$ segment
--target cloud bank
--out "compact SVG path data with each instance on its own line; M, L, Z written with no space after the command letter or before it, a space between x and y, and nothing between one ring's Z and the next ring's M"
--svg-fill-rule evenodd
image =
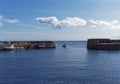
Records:
M6 24L16 24L20 21L19 20L15 19L7 19L0 15L0 27L3 27L5 23Z
M51 26L53 27L51 28L55 28L70 27L77 27L77 28L81 26L84 26L90 28L92 27L97 28L101 28L116 29L120 29L120 21L118 20L113 20L109 21L105 20L98 20L90 19L86 20L78 17L66 17L63 19L59 20L57 17L53 16L54 17L36 17L35 20L39 23L43 24L47 24ZM14 18L13 19L5 18L1 15L0 16L0 27L4 27L4 25L9 24L15 24L19 23L19 20ZM28 26L26 27L30 27L32 26ZM22 26L24 27L23 24Z
M64 26L67 27L71 27L84 26L87 24L86 20L76 17L66 17L66 18L62 20L58 20L58 18L54 17L36 17L38 18L34 19L40 23L50 24L51 25L55 28L60 28Z
M92 27L100 27L104 28L102 27L107 28L113 28L111 29L116 28L120 28L120 22L117 20L108 21L102 20L94 20L92 19L89 21Z
M104 28L115 29L117 29L115 28L120 29L120 22L117 20L108 21L104 20L94 20L92 19L88 20L82 19L78 17L67 17L61 20L60 20L56 17L37 17L35 20L40 23L49 24L54 28L70 27L88 26L87 27L89 28L94 27L95 28L99 27L100 28Z

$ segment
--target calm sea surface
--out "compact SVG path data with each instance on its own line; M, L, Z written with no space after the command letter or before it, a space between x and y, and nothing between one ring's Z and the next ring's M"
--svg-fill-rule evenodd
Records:
M87 50L86 47L86 42L79 41L71 42L73 41L68 42L64 42L60 41L62 42L56 42L57 48L55 49L48 49L32 50L12 51L5 51L7 52L0 51L0 84L120 84L120 51L106 51L96 50L98 51L92 50ZM65 43L67 44L67 48L62 48L61 44L62 45L63 44Z

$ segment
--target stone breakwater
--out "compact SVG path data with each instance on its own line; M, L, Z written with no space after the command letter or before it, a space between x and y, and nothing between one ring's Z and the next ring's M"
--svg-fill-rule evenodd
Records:
M5 47L10 47L8 46L15 45L13 46L17 49L43 49L52 48L56 48L56 46L54 42L52 41L6 41L2 44L0 44L0 50L5 50Z
M87 44L87 49L98 50L120 50L120 40L116 40L104 39L88 39Z

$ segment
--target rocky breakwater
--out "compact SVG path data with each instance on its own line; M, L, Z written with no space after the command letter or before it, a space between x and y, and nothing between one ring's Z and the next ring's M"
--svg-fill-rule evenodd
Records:
M0 50L4 50L2 51L7 50L5 48L10 46L13 45L15 46L13 47L17 49L15 50L26 49L44 49L53 48L51 49L56 48L56 46L54 42L52 41L6 41L2 44L0 44Z

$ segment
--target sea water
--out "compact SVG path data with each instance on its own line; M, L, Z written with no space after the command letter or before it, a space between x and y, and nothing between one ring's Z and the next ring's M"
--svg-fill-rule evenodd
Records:
M120 50L114 51L91 50L87 50L86 47L86 43L88 42L82 41L57 41L56 44L56 49L45 49L31 50L11 51L0 51L0 84L120 84ZM67 46L65 49L64 47L63 49L62 44L66 44Z

